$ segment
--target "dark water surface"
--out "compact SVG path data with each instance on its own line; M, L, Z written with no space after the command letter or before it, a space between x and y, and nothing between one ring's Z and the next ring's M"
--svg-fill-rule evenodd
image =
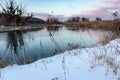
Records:
M35 31L20 32L20 31L4 33L0 33L0 60L4 60L12 61L21 62L27 59L27 60L33 62L31 61L39 60L37 59L48 57L56 53L58 53L62 51L64 51L68 49L76 48L80 47L82 48L89 47L93 47L98 45L99 41L103 39L106 34L106 32L105 31L95 30L69 30L64 27L61 28L53 30L55 29L53 29L45 28L41 30Z

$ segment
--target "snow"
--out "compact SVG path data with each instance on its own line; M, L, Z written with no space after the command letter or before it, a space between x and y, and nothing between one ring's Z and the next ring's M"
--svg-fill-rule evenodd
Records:
M111 41L111 42L104 46L101 46L93 48L87 48L77 49L69 51L67 51L58 55L51 57L39 60L33 63L24 65L14 65L6 67L7 68L0 69L0 80L120 80L120 66L119 68L120 62L120 39L118 39Z

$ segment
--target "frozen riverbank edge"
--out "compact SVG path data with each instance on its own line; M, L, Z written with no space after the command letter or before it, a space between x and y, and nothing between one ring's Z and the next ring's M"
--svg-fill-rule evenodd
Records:
M9 66L5 68L0 69L0 80L120 80L120 39L118 39L111 41L111 42L104 46L101 46L93 48L89 48L77 49L69 51L67 51L58 55L51 57L39 60L33 63L24 65L15 65Z

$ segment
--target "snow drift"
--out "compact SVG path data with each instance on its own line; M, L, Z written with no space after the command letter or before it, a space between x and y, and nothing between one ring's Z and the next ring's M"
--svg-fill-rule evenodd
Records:
M120 80L120 39L116 39L107 44L108 45L92 48L84 48L67 51L58 55L51 57L39 60L33 63L24 65L15 65L9 66L0 70L0 80Z

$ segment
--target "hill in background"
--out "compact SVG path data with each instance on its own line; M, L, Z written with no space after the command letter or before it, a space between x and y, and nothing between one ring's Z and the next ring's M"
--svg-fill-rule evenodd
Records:
M43 20L38 18L33 17L29 19L26 21L27 26L29 23L29 25L32 24L43 24L47 23ZM5 25L5 19L2 13L0 13L0 25Z

